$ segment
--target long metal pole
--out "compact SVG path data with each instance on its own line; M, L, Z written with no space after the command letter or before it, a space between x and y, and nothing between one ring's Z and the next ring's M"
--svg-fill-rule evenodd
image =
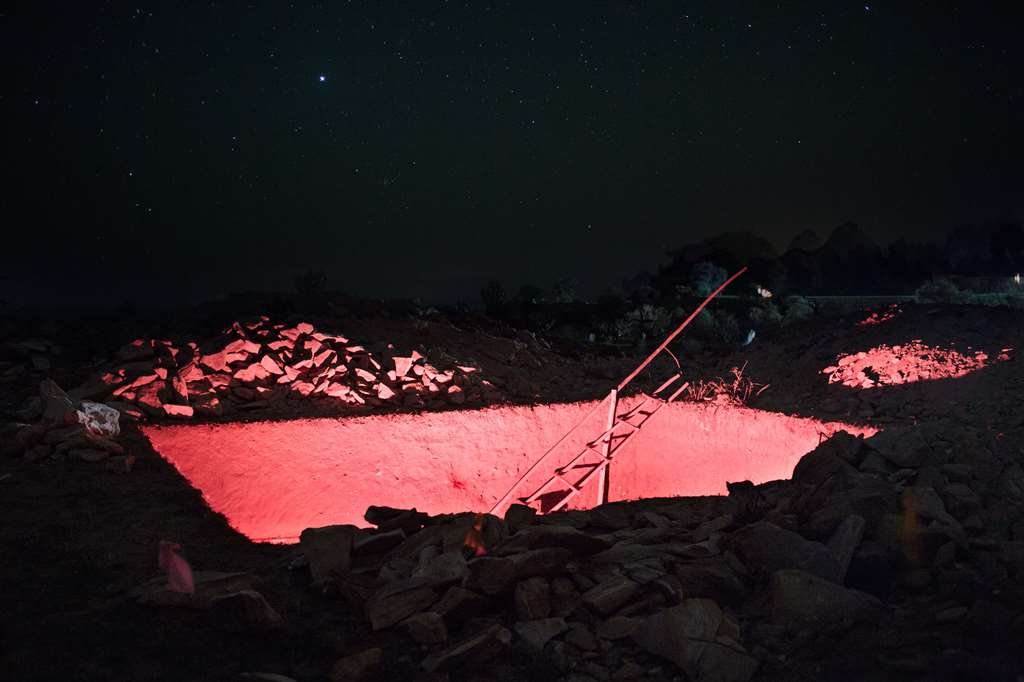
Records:
M609 457L614 434L614 429L617 413L617 389L613 388L610 393L609 398L610 403L607 424L607 436L604 442L602 455L606 461ZM598 476L598 492L597 505L599 506L607 503L609 498L609 473L610 467L606 465L600 469Z
M667 347L700 312L715 297L730 284L747 270L746 265L730 277L707 297L676 330L669 335L640 365L617 386L617 391L621 391L662 351Z

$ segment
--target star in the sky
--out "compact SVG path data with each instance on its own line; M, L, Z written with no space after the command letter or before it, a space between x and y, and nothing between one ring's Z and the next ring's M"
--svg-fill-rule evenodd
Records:
M326 81L326 75L322 74L321 73L318 77L318 81L322 83Z

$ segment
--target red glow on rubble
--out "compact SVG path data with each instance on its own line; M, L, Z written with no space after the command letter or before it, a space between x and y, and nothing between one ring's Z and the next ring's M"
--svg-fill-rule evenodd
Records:
M266 422L151 426L141 427L157 451L168 460L201 492L212 510L224 514L235 529L254 540L294 542L304 528L339 523L366 525L362 515L370 504L417 509L431 514L488 510L549 447L592 411L594 416L579 428L582 435L603 433L605 416L591 402L532 406L504 406L485 409ZM725 495L727 481L750 480L756 483L790 477L797 460L838 429L871 436L877 430L748 409L684 403L668 405L619 452L610 473L610 500L683 495ZM597 492L588 488L572 502L582 508L596 503ZM622 401L624 410L637 403L636 397ZM538 485L552 472L538 472Z
M980 350L968 356L955 350L927 346L918 339L905 344L893 346L883 345L859 353L839 356L835 365L824 368L821 372L829 376L828 382L858 388L871 388L883 385L895 385L920 381L960 377L988 365L989 356ZM1001 361L1008 360L1011 349L1003 348L997 359Z
M860 326L874 326L882 324L893 319L902 312L898 304L893 304L881 311L874 311L866 318L857 323Z
M483 531L484 513L477 513L473 524L466 536L464 540L464 546L474 551L476 557L487 555L486 547L483 538Z

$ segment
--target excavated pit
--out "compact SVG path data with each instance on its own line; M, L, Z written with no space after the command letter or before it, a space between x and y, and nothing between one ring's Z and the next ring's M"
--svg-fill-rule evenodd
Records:
M304 528L344 523L366 526L362 516L369 505L415 508L432 514L467 511L487 511L548 448L592 411L591 415L524 484L516 496L528 495L551 475L553 467L571 459L588 440L604 432L607 411L591 402L529 406L500 406L487 409L264 422L143 426L155 449L201 492L211 508L225 516L233 528L255 541L294 542ZM610 500L726 494L726 481L750 480L757 483L790 477L797 461L840 428L869 437L876 429L738 407L687 403L667 404L618 450L610 475ZM593 480L570 506L585 508L596 504L596 484ZM637 404L635 398L620 401L620 413Z

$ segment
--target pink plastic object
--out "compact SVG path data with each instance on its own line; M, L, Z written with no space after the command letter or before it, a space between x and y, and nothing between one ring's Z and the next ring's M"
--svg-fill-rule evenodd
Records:
M194 594L194 584L192 571L190 566L186 560L178 554L180 544L161 540L158 555L159 568L168 575L168 587L173 591L188 594Z

